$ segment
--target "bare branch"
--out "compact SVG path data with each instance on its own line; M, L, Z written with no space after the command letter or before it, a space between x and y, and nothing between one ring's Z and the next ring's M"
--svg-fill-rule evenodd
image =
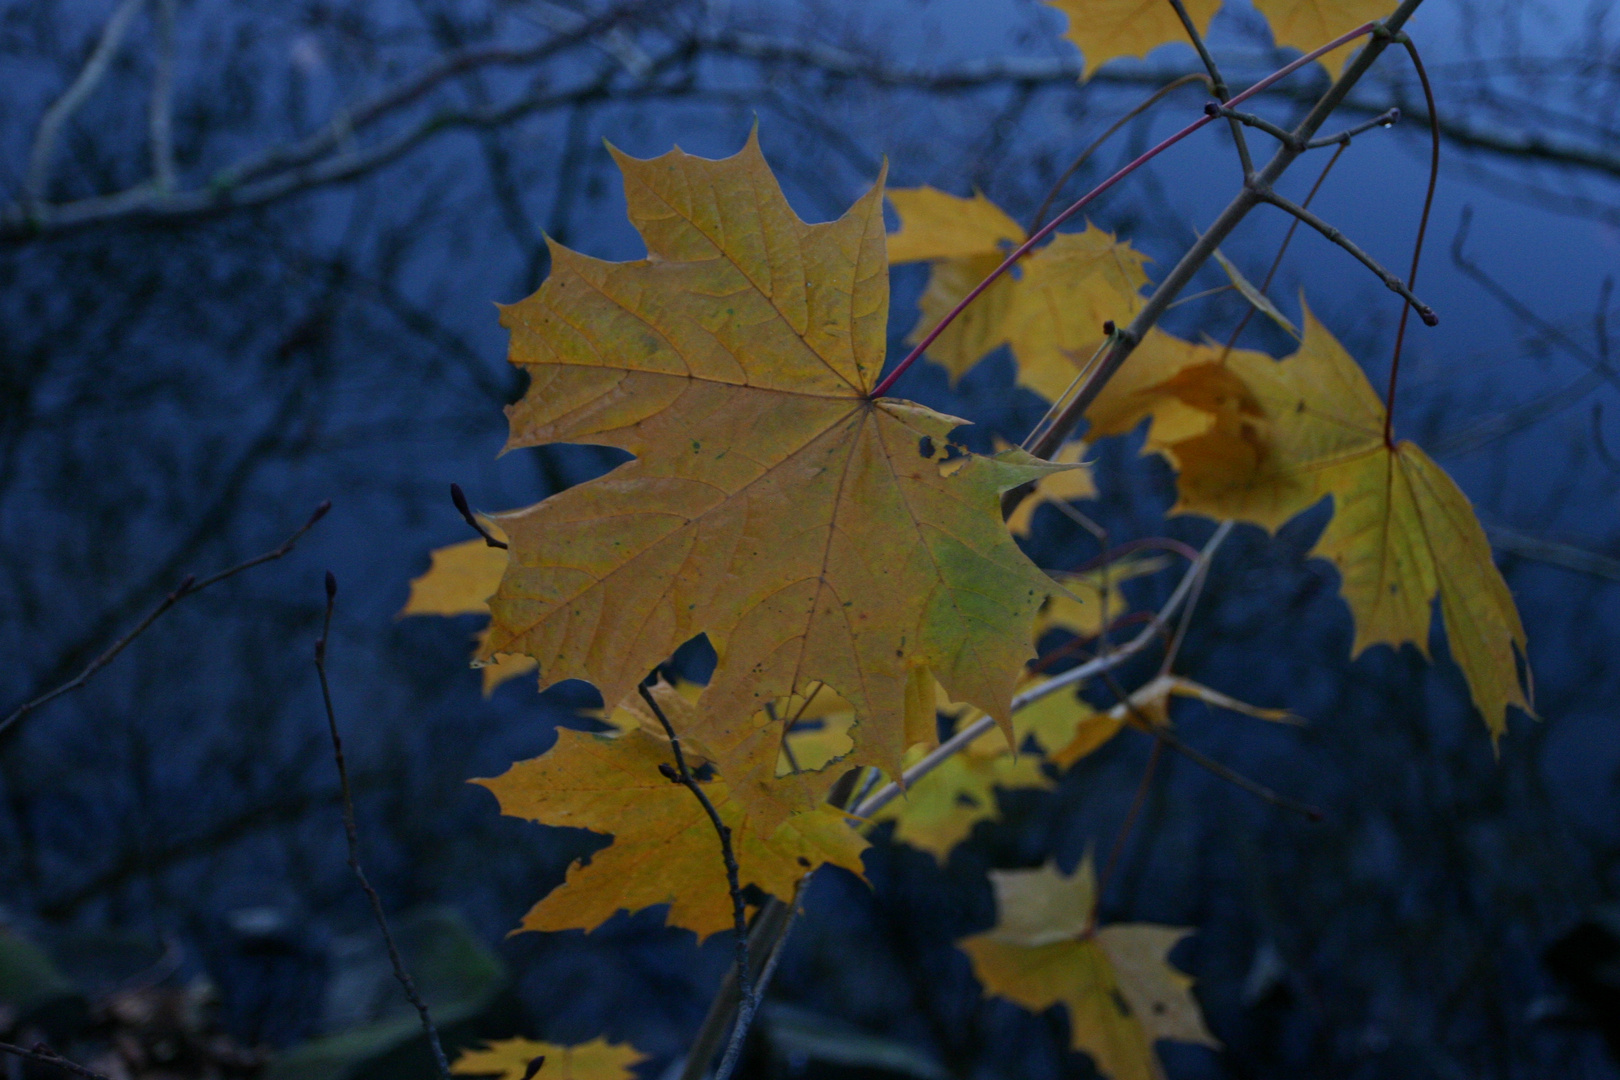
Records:
M103 1075L62 1057L42 1043L31 1049L0 1041L0 1052L28 1061L49 1066L70 1074L92 1080L110 1080Z
M1186 8L1183 0L1169 0L1208 74L1212 93L1223 105L1231 95L1227 84L1219 68ZM1241 126L1234 120L1229 126L1240 161L1243 176L1247 179L1252 176L1254 171L1251 153Z
M1167 274L1128 327L1119 331L1111 348L1052 425L1030 451L1037 456L1050 457L1065 442L1096 397L1168 307L1249 212L1262 201L1261 192L1269 190L1301 154L1289 145L1282 145L1253 181L1245 186ZM1423 0L1405 0L1348 64L1337 81L1326 91L1292 133L1298 141L1309 142L1387 47Z
M1335 145L1345 146L1355 137L1375 128L1388 128L1398 123L1403 115L1398 107L1392 107L1379 114L1338 133L1313 139L1304 144L1306 150Z
M160 617L183 599L250 568L282 557L292 551L297 541L323 517L330 508L330 501L320 504L305 523L278 547L200 581L190 574L138 624L93 660L75 677L51 690L19 706L0 723L0 736L4 736L32 711L81 686L143 633Z
M175 18L175 0L157 0L156 29L157 49L149 108L149 137L153 182L159 191L172 191L176 184L172 134Z
M719 838L733 908L735 943L734 973L740 1001L737 1018L727 1050L715 1080L726 1080L735 1064L757 1006L749 949L749 931L745 904L740 881L740 873L733 846L731 832L690 770L678 735L644 682L638 688L641 697L661 723L670 741L676 764L674 770L660 765L668 778L688 788L701 804Z
M450 1069L428 1007L418 992L413 980L404 965L387 921L379 896L364 872L359 855L359 842L351 788L330 690L326 664L327 647L337 591L335 576L328 570L325 576L326 603L322 634L315 645L314 655L342 797L343 816L348 852L348 864L366 895L375 919L382 934L394 973L410 1003L417 1011L441 1080L452 1080Z
M40 206L46 197L56 146L62 127L90 96L104 77L132 22L143 6L146 0L122 0L109 19L83 68L68 88L43 114L36 133L23 186L23 203L25 207Z
M1387 288L1401 296L1428 326L1438 325L1438 317L1429 306L1418 299L1401 279L1388 271L1339 230L1322 219L1313 212L1265 188L1256 192L1261 201L1285 211L1316 230L1327 239L1350 254L1375 274Z

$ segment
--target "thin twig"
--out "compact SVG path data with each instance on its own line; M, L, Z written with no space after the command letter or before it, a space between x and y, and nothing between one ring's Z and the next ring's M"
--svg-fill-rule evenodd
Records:
M1046 696L1122 665L1153 642L1189 595L1201 567L1207 565L1232 528L1232 522L1226 520L1220 524L1161 609L1136 637L1108 654L1082 664L1015 695L1010 707L1014 713ZM899 781L890 783L860 802L852 812L856 817L867 818L902 794L906 789L995 726L995 718L986 715L965 726L903 773Z
M1300 155L1288 146L1280 146L1273 157L1237 195L1161 281L1128 326L1120 331L1108 353L1031 452L1048 459L1065 442L1092 403L1168 307L1239 224L1260 202L1258 191L1270 188ZM1313 58L1362 34L1372 33L1372 39L1352 58L1342 73L1294 129L1299 139L1310 140L1389 45L1392 32L1398 32L1423 0L1404 0L1384 24L1367 24L1306 55ZM1258 84L1231 100L1234 105L1263 87ZM1003 513L1010 512L1004 499Z
M463 518L484 540L488 547L503 549L509 549L509 545L493 536L475 516L461 487L456 483L451 483L450 491L453 504Z
M1294 216L1354 257L1375 274L1387 288L1401 296L1418 314L1426 326L1438 325L1438 317L1429 306L1418 299L1401 279L1387 270L1339 230L1306 208L1287 199L1267 188L1256 191L1260 201L1276 207Z
M314 655L342 796L343 817L348 851L348 864L366 895L375 919L384 939L394 973L410 1003L417 1011L441 1080L451 1080L451 1072L427 1004L421 997L401 958L378 895L365 874L359 856L359 841L351 788L330 690L326 665L327 647L337 591L335 576L329 570L325 576L326 603L322 634L315 645Z
M637 687L640 695L662 725L669 739L675 761L675 769L661 768L670 779L688 788L698 800L713 825L719 840L733 908L735 943L734 972L740 1000L735 1026L721 1069L728 1075L756 1009L753 974L750 965L749 932L745 902L740 881L740 873L733 846L731 828L724 823L715 807L689 769L678 735L644 682Z
M0 1053L10 1054L23 1060L50 1066L71 1074L90 1080L111 1080L108 1077L60 1056L43 1044L38 1044L33 1050L5 1042L0 1042Z
M122 0L110 17L84 66L65 92L47 108L39 123L32 146L22 191L22 201L26 210L34 210L42 205L47 194L56 146L62 128L94 91L106 74L132 22L146 0Z
M1300 223L1297 217L1292 219L1270 267L1258 288L1264 296L1275 277ZM1338 161L1348 147L1349 143L1343 143L1335 151L1311 187L1301 205L1308 208ZM1223 363L1243 331L1257 310L1253 305L1247 305L1244 314L1226 341L1221 356Z
M1284 145L1299 150L1305 149L1305 144L1297 140L1292 132L1273 123L1256 114L1221 106L1213 101L1204 106L1208 115L1225 117L1237 124L1254 128L1271 136Z
M1417 49L1408 35L1401 33L1398 38L1405 48L1417 73L1424 94L1430 122L1431 146L1429 177L1407 281L1408 288L1414 287L1436 189L1439 161L1441 137L1437 109L1431 86ZM1386 400L1386 413L1383 435L1385 446L1394 449L1393 420L1401 357L1409 313L1407 308L1403 307L1394 344Z
M156 0L157 7L155 18L156 53L149 106L149 140L153 183L161 191L173 190L176 180L172 137L174 52L175 42L176 0Z
M1218 66L1185 6L1183 0L1169 0L1208 74L1212 93L1224 105L1230 98L1229 88ZM1240 124L1232 123L1230 128L1236 150L1239 156L1242 174L1247 179L1253 175L1253 160Z
M1325 147L1331 145L1346 146L1357 136L1375 128L1385 128L1393 126L1400 121L1402 114L1398 107L1392 107L1384 112L1361 122L1338 133L1313 139L1305 143L1304 149L1308 150ZM1432 108L1430 112L1431 121L1437 123L1437 119Z
M28 714L55 699L81 686L110 662L166 612L182 600L236 574L266 562L279 559L292 551L297 541L330 510L330 501L323 501L304 524L277 548L199 581L190 574L150 612L142 621L93 660L76 676L53 689L19 706L0 723L0 736L4 736Z
M1165 745L1162 741L1155 740L1130 807L1110 850L1097 884L1096 901L1090 919L1090 929L1094 929L1097 913L1104 899L1121 855L1144 803ZM1127 695L1120 700L1135 713L1136 708Z
M1160 87L1145 99L1120 117L1084 149L1055 181L1031 221L1028 231L1033 232L1040 228L1052 206L1068 181L1084 164L1087 160L1124 126L1170 93L1183 86L1196 82L1209 87L1211 82L1206 76L1190 72Z

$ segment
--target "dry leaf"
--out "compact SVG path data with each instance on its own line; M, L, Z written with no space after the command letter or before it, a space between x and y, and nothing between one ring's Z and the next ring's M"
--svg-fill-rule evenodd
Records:
M1072 1047L1090 1054L1102 1075L1117 1080L1156 1080L1164 1075L1152 1049L1155 1040L1169 1039L1214 1047L1219 1045L1208 1032L1190 992L1193 980L1167 963L1167 954L1190 930L1145 924L1117 924L1092 931L1097 887L1088 856L1071 876L1063 876L1052 863L1035 870L990 871L997 899L998 923L991 931L961 940L958 945L968 954L986 993L1003 996L1034 1012L1062 1003L1068 1015Z
M493 1076L503 1080L634 1080L632 1067L648 1057L628 1044L614 1044L600 1038L583 1044L565 1046L517 1038L490 1043L480 1048L464 1050L452 1063L451 1072L458 1075ZM537 1068L533 1066L537 1059L544 1059Z
M792 213L752 136L738 156L715 162L676 151L648 161L614 153L624 174L629 213L650 249L648 260L611 264L552 244L552 274L537 294L501 311L512 333L511 358L531 378L528 396L510 409L511 447L577 442L618 446L636 457L608 474L498 519L512 543L510 564L491 605L494 619L488 652L520 651L539 660L542 686L582 677L616 702L682 642L706 633L720 658L704 700L699 734L730 777L744 775L734 763L765 760L758 744L781 734L754 721L766 704L828 684L861 716L850 761L899 768L910 686L935 675L957 697L983 707L1006 725L1013 682L1028 654L1027 628L1050 582L1019 550L999 517L999 493L1059 467L1016 452L993 458L965 455L948 440L961 421L905 401L867 397L883 365L888 294L880 183L837 222L809 226Z

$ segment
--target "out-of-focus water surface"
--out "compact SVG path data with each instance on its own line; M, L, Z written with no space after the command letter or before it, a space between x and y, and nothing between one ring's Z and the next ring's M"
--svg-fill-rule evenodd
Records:
M523 506L617 461L597 449L502 450L502 406L520 393L492 305L525 296L544 277L546 237L606 259L641 256L604 140L634 155L734 153L751 128L803 217L834 218L889 164L891 183L983 191L1025 221L1078 149L1195 54L1175 45L1079 84L1059 15L1033 2L662 4L533 64L484 66L438 84L386 122L335 139L335 152L360 152L437 115L442 125L377 168L244 209L7 237L0 249L0 635L5 708L73 674L191 572L204 574L274 546L326 498L334 509L292 554L185 601L86 686L0 737L0 903L12 929L66 953L93 932L170 945L173 983L208 976L234 1038L283 1047L366 1016L341 1004L368 913L348 871L311 651L328 567L340 582L330 673L358 792L367 866L390 913L447 904L512 973L508 1026L548 1041L627 1040L649 1053L648 1077L683 1054L730 953L642 912L585 934L503 936L597 839L500 818L487 791L464 783L541 752L595 695L577 683L537 696L526 679L484 698L466 660L478 619L396 618L429 550L469 535L445 495L454 480L485 510ZM1180 662L1181 672L1255 703L1290 707L1310 725L1284 729L1194 707L1175 714L1187 743L1326 814L1308 823L1173 757L1163 762L1103 903L1103 918L1196 927L1177 953L1224 1049L1166 1048L1171 1077L1616 1076L1600 1030L1620 1020L1552 976L1542 952L1620 891L1615 636L1620 620L1620 384L1608 366L1609 276L1620 262L1616 26L1609 4L1429 0L1412 23L1449 133L1417 290L1442 321L1408 330L1396 424L1452 471L1485 522L1528 629L1538 720L1517 714L1493 747L1436 632L1431 665L1412 647L1349 658L1351 626L1328 564L1304 558L1325 520L1321 507L1269 536L1241 526L1221 552ZM878 835L864 884L835 870L818 875L770 999L887 1038L953 1077L1085 1075L1062 1020L983 997L954 941L993 919L986 868L1074 862L1115 842L1151 747L1128 732L1042 793L1018 793L945 864ZM318 132L341 109L459 49L526 44L570 32L574 8L524 0L290 5L196 0L173 5L176 183L196 189L247 154ZM61 202L129 189L151 175L149 95L167 4L152 4L57 142L47 197ZM39 118L82 69L112 5L77 1L0 10L0 177L9 201L25 198ZM1312 206L1390 268L1407 267L1427 173L1427 128L1411 121L1356 138ZM1211 125L1087 211L1168 268L1242 180L1224 130ZM1399 302L1343 252L1302 229L1269 292L1292 318L1304 301L1384 386ZM1095 448L1099 499L1084 508L1118 541L1159 534L1202 543L1210 522L1170 516L1173 477L1136 434ZM970 445L1021 437L1042 411L1000 351L952 388L938 366L919 364L895 392L971 420ZM1071 197L1198 113L1204 98L1187 89L1124 130L1067 185ZM1283 62L1252 9L1219 14L1210 41L1237 85ZM1410 67L1392 51L1357 91L1350 123L1392 104L1423 111ZM1082 564L1099 550L1082 528L1042 509L1031 555L1052 569ZM1263 276L1289 220L1261 209L1223 249L1251 278ZM1177 307L1167 324L1179 333L1224 335L1245 309L1229 290ZM903 349L926 273L895 270L890 352ZM1326 76L1311 68L1258 106L1280 122L1300 116ZM833 1075L832 1065L802 1053L750 1059L754 1071ZM1257 318L1243 341L1282 356L1289 340ZM1300 199L1329 152L1316 151L1282 185ZM1168 595L1168 573L1126 588L1145 607ZM83 985L118 981L81 948ZM1211 265L1188 292L1226 284Z

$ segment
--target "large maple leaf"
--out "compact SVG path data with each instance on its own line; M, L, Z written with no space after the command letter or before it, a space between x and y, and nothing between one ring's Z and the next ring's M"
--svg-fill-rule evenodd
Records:
M1386 409L1355 362L1307 308L1300 350L1280 362L1259 353L1234 350L1222 360L1220 349L1159 339L1158 347L1128 361L1120 373L1132 372L1117 394L1092 406L1108 431L1153 412L1150 440L1180 468L1178 511L1249 521L1273 529L1330 495L1335 513L1311 554L1334 562L1355 621L1354 656L1373 644L1412 644L1427 656L1432 605L1437 595L1452 655L1464 673L1474 702L1494 736L1503 732L1509 705L1530 711L1517 666L1527 642L1516 608L1466 496L1436 463L1412 442L1384 443Z
M1102 342L1105 321L1127 322L1141 305L1140 289L1147 279L1142 270L1145 256L1089 223L1085 232L1059 234L991 285L929 346L928 356L945 367L954 381L1001 344L1009 344L1017 361L1018 382L1055 401L1070 385L1082 365ZM891 262L929 261L931 280L919 301L920 320L908 339L915 344L1004 260L1008 250L1026 239L1022 228L981 193L968 200L928 187L887 191L902 225L889 239Z
M998 923L991 931L959 941L987 994L996 994L1037 1012L1062 1003L1067 1011L1072 1048L1089 1053L1101 1074L1114 1080L1162 1080L1163 1072L1153 1052L1154 1041L1165 1039L1217 1047L1190 993L1193 980L1169 965L1165 956L1190 930L1149 924L1116 924L1094 929L1096 884L1089 856L1071 876L1062 875L1053 864L1034 870L990 871L997 901Z
M542 686L581 677L616 703L683 641L706 633L720 658L703 700L701 736L733 782L776 761L758 745L781 730L760 711L776 700L830 685L861 717L851 761L899 769L907 716L933 678L1006 724L1013 683L1029 654L1028 627L1051 584L1015 545L998 513L999 492L1058 468L1018 452L988 458L963 454L948 438L964 422L909 402L869 396L883 365L888 299L881 180L835 223L807 225L793 213L752 136L738 156L714 162L676 150L649 161L614 153L624 175L629 216L647 243L647 260L609 263L551 244L552 275L535 295L501 310L511 334L511 360L530 374L529 394L510 410L510 448L564 441L613 445L636 456L609 474L497 519L511 541L511 560L494 598L486 655L519 651L539 661Z
M475 781L494 793L504 813L552 826L580 828L613 835L613 844L569 868L565 882L539 901L521 921L524 930L549 931L595 928L619 910L633 911L668 903L667 923L688 928L705 937L733 926L733 909L714 826L694 794L659 771L673 762L670 744L640 728L612 737L559 728L557 744L541 757L518 763L499 777ZM842 813L826 806L790 815L768 831L735 799L723 779L705 781L705 792L731 833L742 885L753 884L777 898L790 899L797 881L820 864L831 863L861 873L861 853L867 845Z

